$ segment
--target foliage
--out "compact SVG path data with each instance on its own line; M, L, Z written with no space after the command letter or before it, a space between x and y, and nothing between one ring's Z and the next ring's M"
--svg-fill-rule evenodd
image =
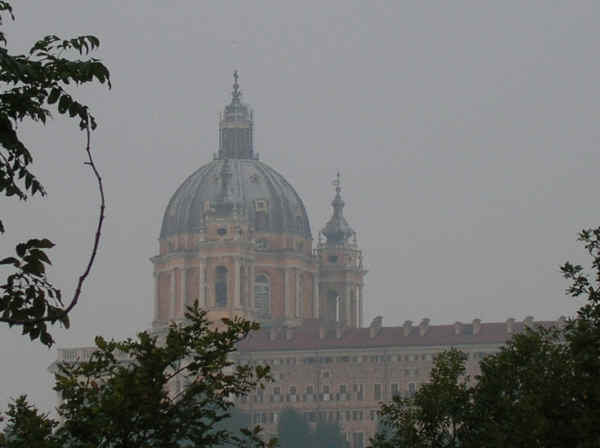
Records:
M104 215L104 197L101 178L94 163L90 148L90 132L96 128L95 118L89 113L88 108L73 96L68 88L96 82L110 86L110 74L105 65L96 58L89 57L89 53L97 49L101 43L96 37L88 35L64 40L55 35L46 36L35 43L26 55L9 53L5 32L0 31L0 194L24 201L36 195L45 196L46 190L31 168L34 161L32 153L19 134L19 123L30 121L45 124L52 111L78 121L80 129L86 132L86 163L91 169L97 182L100 194L100 214L88 263L78 281L73 297L65 303L59 290L48 281L45 267L51 263L46 251L55 245L47 238L34 238L18 244L14 256L0 257L0 265L12 271L6 275L6 282L0 285L0 322L17 325L32 339L40 338L43 344L50 346L53 340L47 328L47 323L53 324L59 322L65 326L69 325L68 312L77 304L84 281L89 273L97 252ZM9 18L14 19L13 9L9 1L0 1L0 26ZM0 218L0 234L6 231Z
M278 435L279 443L282 448L303 448L311 445L311 435L310 428L304 417L299 412L291 408L289 408L282 411L279 417L278 426Z
M413 397L406 398L394 397L392 403L383 403L380 412L382 418L381 423L385 430L378 432L372 442L374 447L384 448L400 446L421 447L455 447L460 446L458 439L461 429L461 423L470 407L470 392L468 384L469 378L465 376L465 364L466 356L454 348L439 354L436 358L431 374L430 382L418 389Z
M261 428L243 429L238 434L218 425L230 417L234 406L232 397L246 394L269 379L269 368L234 365L229 359L238 342L259 326L241 319L225 320L226 328L220 331L210 328L204 313L196 307L187 312L188 323L181 326L172 325L162 341L144 331L136 339L117 342L96 338L97 349L86 362L64 363L59 366L55 389L63 399L57 410L62 422L52 434L45 433L43 443L35 446L51 447L53 443L71 447L174 448L198 446L207 447L225 445L251 447L274 446L274 440L266 443L260 439ZM6 433L6 448L17 447L18 438ZM44 415L37 427L57 424ZM23 419L14 418L14 427L23 427Z
M7 413L8 419L8 424L4 429L4 433L0 435L0 447L23 448L37 447L42 448L60 448L58 442L53 436L53 432L58 423L49 418L47 414L42 414L26 402L26 397L22 396L9 405L9 409Z
M219 431L224 430L231 434L235 434L239 433L243 430L250 428L251 424L251 420L249 414L243 411L238 408L234 408L229 411L230 416L227 418L220 421L215 425L215 429ZM224 448L228 446L228 443L223 443L217 446L220 448Z
M579 309L575 318L568 320L563 327L530 328L516 335L496 354L486 358L480 363L481 371L475 384L470 384L461 379L465 359L455 355L438 357L430 383L422 386L412 400L398 400L382 406L381 415L387 430L379 433L372 441L373 447L379 448L395 446L418 447L478 447L482 446L505 447L600 447L600 228L581 231L579 238L592 258L593 275L587 274L582 266L565 263L561 268L564 277L571 282L566 292L573 297L586 297L586 303Z
M303 415L299 413L296 409L288 408L283 411L279 417L278 426L279 443L282 448L308 447L323 448L347 448L348 444L345 439L338 424L319 421L313 432Z
M575 440L579 437L575 430L580 413L571 397L576 386L573 365L568 346L561 344L562 336L560 330L537 328L515 335L499 353L482 360L479 381L473 388L473 412L465 422L466 430L463 438L467 446L526 446L531 447L578 446Z
M349 444L345 439L338 424L319 421L316 426L312 438L312 447L319 448L348 448Z

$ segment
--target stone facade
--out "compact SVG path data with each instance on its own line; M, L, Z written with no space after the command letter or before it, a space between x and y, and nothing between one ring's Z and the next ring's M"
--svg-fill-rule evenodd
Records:
M320 419L339 423L352 447L357 448L367 445L368 439L374 435L377 425L377 411L381 403L390 400L394 395L409 396L428 380L435 356L453 346L467 353L467 374L473 379L479 372L479 361L485 356L495 352L515 333L534 323L531 317L520 323L510 319L503 323L482 323L478 318L467 324L457 322L451 325L430 325L429 320L424 318L417 326L409 321L398 327L383 327L382 317L378 317L366 328L327 327L322 321L306 320L298 327L262 329L240 345L235 361L244 364L270 365L274 381L265 388L239 400L239 406L251 415L252 421L265 427L266 433L275 434L279 415L285 408L292 407L301 412L310 423L315 424ZM535 322L536 325L551 325L551 322Z

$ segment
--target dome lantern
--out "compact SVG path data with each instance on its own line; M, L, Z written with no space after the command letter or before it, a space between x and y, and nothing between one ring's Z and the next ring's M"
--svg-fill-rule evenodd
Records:
M241 90L238 82L239 78L237 70L234 70L234 81L231 102L225 106L224 112L221 114L219 122L219 142L218 159L254 159L253 140L253 114L252 109L241 101Z

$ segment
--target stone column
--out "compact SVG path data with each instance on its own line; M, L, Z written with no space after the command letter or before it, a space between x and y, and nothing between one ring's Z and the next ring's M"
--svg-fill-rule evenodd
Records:
M291 307L290 286L290 271L288 268L284 268L284 313L285 317L291 317L293 313L293 308Z
M234 260L234 308L237 309L241 308L240 297L241 284L240 283L240 261L239 257L235 257Z
M320 313L320 308L319 285L319 279L318 272L314 272L313 275L313 317L318 320Z
M302 299L301 301L302 295L300 289L300 278L301 274L300 270L296 269L295 272L295 317L300 318L302 317Z
M159 275L158 271L153 273L154 283L154 321L161 321L160 316L159 314L160 310L159 281Z
M205 290L205 267L203 263L200 263L198 267L199 271L198 278L198 304L200 308L206 308L207 306Z
M169 308L168 313L167 320L171 320L175 317L175 313L176 307L175 309L176 297L176 273L177 269L175 268L170 271L170 285L169 304Z
M349 285L345 285L344 290L344 303L345 313L344 322L347 326L351 326L352 319L351 318L351 312L352 308L351 299L351 288Z
M359 305L359 327L363 327L364 306L363 301L363 286L361 283L359 286L359 292L358 296L359 300L358 299Z
M250 287L249 296L249 306L253 312L256 310L255 295L255 266L253 262L252 262L249 267L249 289Z
M181 268L181 282L180 293L181 291L180 305L179 318L183 318L185 315L187 304L187 271L185 267Z

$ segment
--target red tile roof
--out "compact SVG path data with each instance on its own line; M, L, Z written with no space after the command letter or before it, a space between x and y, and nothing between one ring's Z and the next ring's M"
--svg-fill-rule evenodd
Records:
M462 323L460 333L456 334L454 324L448 325L428 325L425 334L421 336L419 325L413 325L408 335L404 335L405 330L404 326L392 327L382 327L376 336L371 339L368 328L344 328L341 338L337 338L335 329L327 329L324 338L320 339L320 327L318 321L312 319L304 322L301 326L288 329L280 327L271 329L265 328L254 332L238 345L238 349L243 352L264 351L363 348L427 346L451 346L477 344L502 344L512 336L507 330L507 322L481 323L478 334L473 335L473 325ZM526 324L522 322L512 323L513 333L522 331ZM556 322L545 321L532 323L536 325L549 326L556 325ZM276 337L271 341L271 331L275 331ZM291 331L289 340L286 337L286 331Z

